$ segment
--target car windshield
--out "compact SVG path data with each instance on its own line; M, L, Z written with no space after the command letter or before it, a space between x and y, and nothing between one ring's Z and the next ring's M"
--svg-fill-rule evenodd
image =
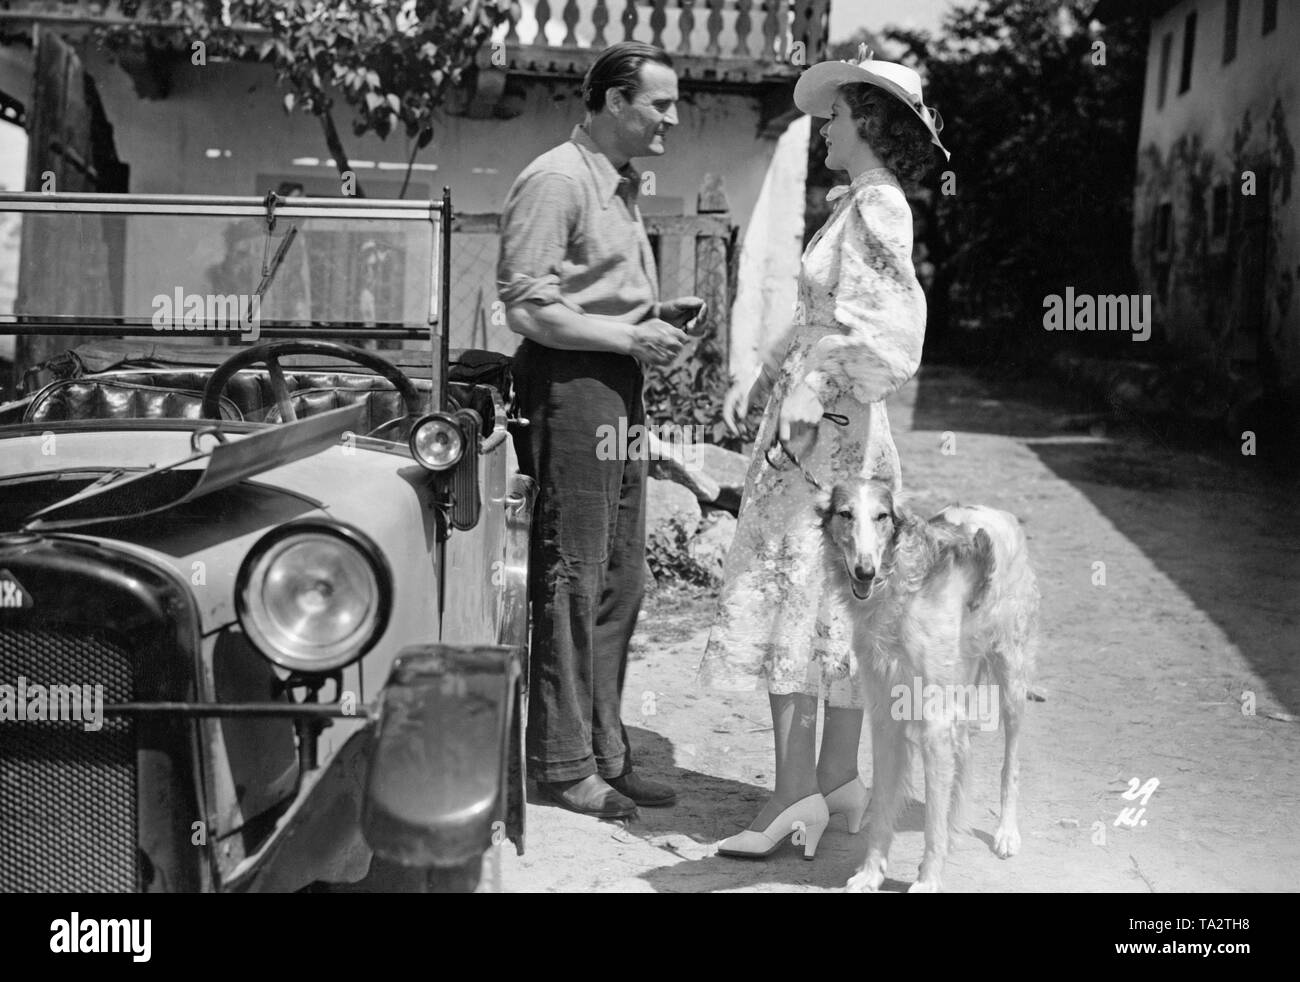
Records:
M310 327L314 325L427 333L438 314L438 232L436 203L279 198L269 220L265 202L255 198L177 197L45 196L0 194L0 226L20 240L18 285L9 309L0 308L0 332L8 324L122 326L160 335L237 332L247 341L254 325Z

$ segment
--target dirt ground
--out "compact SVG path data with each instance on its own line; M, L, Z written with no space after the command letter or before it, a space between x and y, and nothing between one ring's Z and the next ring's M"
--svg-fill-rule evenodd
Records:
M1038 686L1047 701L1031 703L1023 741L1020 855L1001 861L992 852L1002 734L976 733L968 815L973 833L960 838L943 875L947 891L1295 891L1300 849L1295 817L1300 786L1300 520L1294 480L1270 475L1270 448L1261 445L1254 457L1167 444L1141 421L1110 425L1079 418L1051 389L992 385L952 368L928 368L888 404L908 491L926 514L954 500L1005 507L1024 521L1043 596ZM863 859L866 834L850 836L836 817L811 863L788 845L765 862L719 858L714 843L746 826L768 795L772 778L772 735L765 691L727 695L698 690L692 682L713 614L713 597L665 585L648 601L629 670L623 711L643 772L676 785L681 801L671 809L646 809L625 825L596 821L537 801L529 804L527 854L508 848L488 860L484 888L508 891L771 892L839 890ZM894 842L885 889L903 889L914 880L922 851L921 805L912 803ZM1115 824L1133 779L1158 782L1134 828ZM860 773L870 785L870 738L864 733Z

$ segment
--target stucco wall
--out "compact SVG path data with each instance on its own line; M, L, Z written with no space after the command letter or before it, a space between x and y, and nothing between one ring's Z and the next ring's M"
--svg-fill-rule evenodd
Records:
M1219 365L1255 363L1267 382L1300 385L1300 303L1293 295L1300 276L1300 198L1295 163L1296 106L1300 93L1300 6L1280 3L1278 26L1269 36L1262 35L1262 4L1248 0L1241 5L1236 59L1223 64L1226 0L1185 0L1152 22L1140 143L1133 254L1143 292L1153 294L1157 331L1179 347L1211 357ZM1179 93L1186 20L1194 10L1198 18L1190 89ZM1227 187L1228 218L1226 235L1212 235L1214 187ZM1272 181L1253 202L1243 196L1243 171L1270 171ZM1157 244L1159 208L1167 203L1171 207L1172 223L1169 255L1162 256ZM1165 105L1157 105L1162 48L1165 36L1172 35ZM1247 227L1251 213L1267 214L1267 232L1254 247ZM1249 287L1252 266L1262 264L1261 297ZM1259 337L1248 333L1253 307L1261 308Z
M285 114L273 72L266 66L224 63L179 67L166 100L143 101L136 94L129 76L99 52L89 51L86 59L114 128L118 155L131 166L131 192L263 194L259 176L271 174L302 179L312 194L312 182L337 182L317 120L301 113ZM450 184L457 211L472 213L498 212L512 180L531 159L565 139L583 116L577 81L530 81L513 104L523 112L509 120L448 117L436 130L434 142L419 155L418 162L436 164L436 172L415 172L412 181L433 193ZM733 217L745 238L778 141L759 135L759 101L753 96L741 94L688 92L678 106L680 125L669 135L665 156L634 161L642 172L654 172L654 195L641 198L646 214L694 213L698 191L706 173L722 174ZM409 145L401 133L383 141L372 135L353 137L347 106L336 109L336 120L351 160L404 165ZM356 166L357 177L374 197L376 182L387 182L386 193L395 193L403 172ZM777 204L802 211L802 186L786 194L775 188ZM469 345L472 338L455 333L476 327L468 318L454 322L452 345ZM295 158L319 158L318 166L294 165ZM798 248L786 260L797 273ZM758 289L741 278L739 290Z

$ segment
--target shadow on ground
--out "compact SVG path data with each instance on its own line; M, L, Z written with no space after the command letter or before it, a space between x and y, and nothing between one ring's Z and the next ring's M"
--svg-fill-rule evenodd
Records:
M982 382L943 365L921 371L912 423L913 430L987 433L1020 438L1057 477L1073 486L1230 638L1290 713L1300 712L1300 521L1300 480L1286 472L1288 463L1263 444L1251 455L1212 439L1198 444L1190 429L1166 440L1168 425L1159 430L1129 416L1125 421L1086 411L1088 402L1041 381Z
M840 888L859 867L866 852L865 831L849 836L841 818L834 818L812 861L804 860L801 849L788 840L771 856L760 859L740 859L715 855L715 842L744 828L766 801L770 789L673 764L676 757L673 742L660 734L644 728L629 727L638 771L651 778L668 782L678 790L679 802L672 808L641 808L633 821L605 823L629 839L638 839L665 852L664 864L639 875L659 893L700 892L704 883L713 890L721 877L729 890L778 888L782 885ZM923 831L923 805L913 801L900 818L898 832ZM905 891L911 882L886 879L882 891ZM557 807L530 790L529 808Z

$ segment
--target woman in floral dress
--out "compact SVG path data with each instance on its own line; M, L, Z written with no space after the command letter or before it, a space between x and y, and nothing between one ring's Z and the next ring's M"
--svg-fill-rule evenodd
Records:
M758 856L771 854L801 821L806 856L811 858L832 813L844 813L851 831L858 831L868 794L858 775L857 762L863 715L863 696L844 618L822 575L821 534L814 511L815 490L791 458L826 486L857 475L880 477L900 489L902 476L883 401L917 372L924 334L927 305L912 264L912 215L900 181L917 181L932 164L941 121L922 101L920 76L904 66L872 60L864 50L861 62L827 62L808 69L797 84L795 102L802 111L831 120L823 127L829 168L847 172L852 183L832 190L833 212L803 253L797 311L789 334L766 357L756 380L732 389L723 412L732 431L751 405L770 394L747 480L735 538L727 558L718 613L699 672L701 684L720 689L749 691L765 683L770 699L776 743L775 792L748 829L719 843L721 855ZM817 700L827 701L820 756L816 752Z

